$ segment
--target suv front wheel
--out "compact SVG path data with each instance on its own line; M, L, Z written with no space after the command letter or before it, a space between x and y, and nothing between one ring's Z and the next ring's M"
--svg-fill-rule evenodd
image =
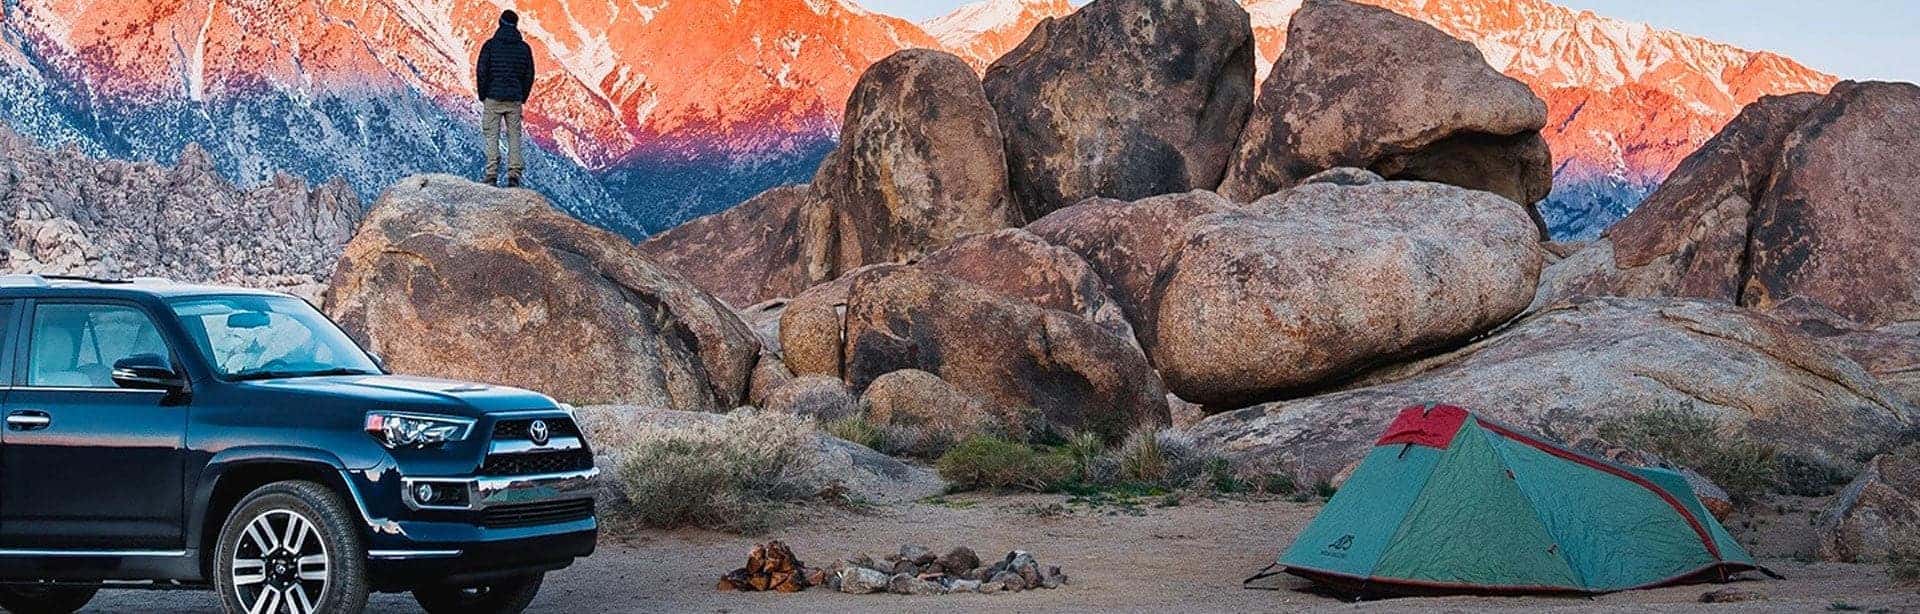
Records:
M365 575L365 550L348 510L338 495L323 485L306 481L283 481L265 485L246 496L224 522L217 547L214 573L217 590L227 612L253 614L277 613L306 614L317 612L362 612L370 592Z

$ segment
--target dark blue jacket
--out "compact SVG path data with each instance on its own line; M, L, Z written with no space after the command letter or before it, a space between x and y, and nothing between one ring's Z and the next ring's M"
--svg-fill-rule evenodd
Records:
M476 68L477 94L479 99L509 102L526 102L534 83L535 71L531 49L524 41L517 27L503 22L494 36L483 45Z

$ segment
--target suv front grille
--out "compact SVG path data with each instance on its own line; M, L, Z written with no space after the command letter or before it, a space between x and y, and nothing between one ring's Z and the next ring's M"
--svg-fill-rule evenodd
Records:
M520 527L559 523L584 519L592 516L594 512L594 502L591 498L574 500L498 505L486 509L480 522L486 528L503 528Z
M493 440L529 440L530 425L536 418L522 419L505 420L494 423ZM549 437L576 437L580 435L577 425L570 419L565 417L549 417L537 419L545 421L549 428Z
M494 454L488 455L479 470L479 474L485 476L513 476L582 471L593 468L593 457L591 451L584 449L571 450Z

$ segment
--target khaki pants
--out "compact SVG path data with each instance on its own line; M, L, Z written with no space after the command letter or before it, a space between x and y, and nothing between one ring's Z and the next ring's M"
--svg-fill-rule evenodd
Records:
M507 157L507 174L509 178L521 178L524 168L522 149L522 103L484 100L481 121L486 161L485 176L490 179L498 177L500 152L501 128L505 124Z

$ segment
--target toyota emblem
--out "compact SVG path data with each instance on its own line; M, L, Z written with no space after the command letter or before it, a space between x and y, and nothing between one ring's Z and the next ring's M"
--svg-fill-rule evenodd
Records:
M531 424L529 428L529 436L532 442L536 445L545 445L548 443L550 434L549 429L549 425L543 420L536 419Z

